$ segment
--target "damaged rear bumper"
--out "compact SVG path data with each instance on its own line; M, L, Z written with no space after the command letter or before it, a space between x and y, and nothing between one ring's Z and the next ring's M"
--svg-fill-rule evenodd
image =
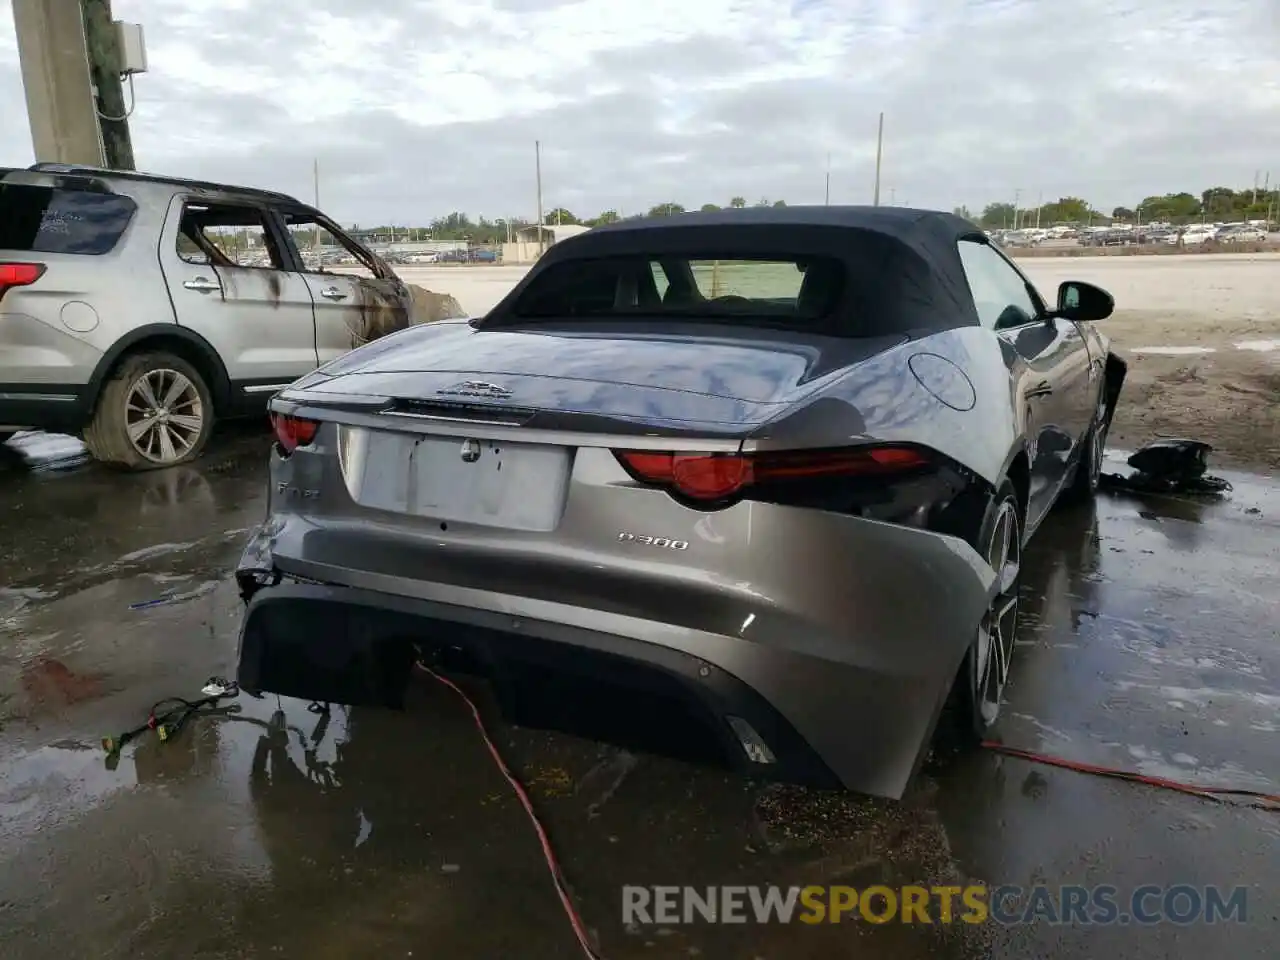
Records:
M243 689L359 706L399 707L416 657L489 676L505 718L519 725L557 729L690 760L721 763L750 776L848 789L898 799L924 758L936 719L992 589L993 574L966 545L940 535L889 529L882 535L916 545L885 561L923 564L949 584L945 601L921 596L922 609L898 612L899 622L929 629L929 636L898 634L902 641L859 647L863 636L892 636L890 604L853 614L847 628L849 649L828 653L793 636L735 636L584 606L432 583L429 598L389 592L366 576L346 584L343 570L299 563L270 553L279 531L257 533L245 551L238 574L247 604L241 632L239 679Z

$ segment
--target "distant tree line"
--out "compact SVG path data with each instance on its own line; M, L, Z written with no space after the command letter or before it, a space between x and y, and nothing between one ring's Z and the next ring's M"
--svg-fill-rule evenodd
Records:
M1185 192L1147 197L1134 208L1116 207L1108 213L1096 209L1086 200L1076 197L1064 197L1038 207L1016 207L1013 203L991 202L977 215L965 207L957 207L954 212L987 228L1046 227L1062 223L1085 225L1161 221L1176 224L1205 221L1280 220L1280 190L1235 190L1225 187L1213 187L1197 195ZM467 213L455 211L424 226L380 226L372 229L381 234L433 239L439 241L466 241L474 245L492 245L507 241L516 232L534 225L527 219L472 219ZM546 213L543 223L593 226L644 217L679 215L688 209L675 201L657 204L646 211L624 216L613 208L591 217L580 217L561 206ZM785 201L762 198L750 205L743 196L734 196L725 207L786 207ZM698 209L706 213L723 208L716 203L705 203Z
M1259 220L1275 221L1280 215L1280 190L1245 189L1237 191L1227 187L1213 187L1197 195L1183 192L1147 197L1134 207L1115 207L1108 213L1095 209L1086 201L1077 197L1065 197L1039 207L1017 207L1013 203L990 202L977 217L964 207L956 208L955 213L989 228L1046 227L1061 223L1104 225L1112 223L1165 222L1180 225L1196 222Z

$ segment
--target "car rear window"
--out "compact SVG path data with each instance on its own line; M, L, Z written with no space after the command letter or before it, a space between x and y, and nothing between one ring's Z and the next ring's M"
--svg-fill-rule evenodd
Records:
M129 198L115 194L20 184L0 183L0 250L56 254L102 255L114 248L133 217L137 205Z
M512 312L519 318L597 318L643 316L741 322L757 321L783 323L822 319L833 311L845 286L845 274L842 262L827 257L777 257L744 259L711 255L694 257L658 255L568 260L551 266L534 278L513 305Z

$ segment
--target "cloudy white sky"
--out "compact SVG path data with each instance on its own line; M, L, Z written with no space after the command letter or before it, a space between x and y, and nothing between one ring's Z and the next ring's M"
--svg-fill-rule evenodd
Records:
M1004 200L1081 195L1105 209L1167 191L1252 185L1257 170L1280 182L1280 4L1273 0L438 0L114 0L114 16L145 25L151 72L138 77L133 136L141 169L247 183L311 196L312 158L320 160L322 205L342 222L422 222L455 209L494 217L535 215L534 140L543 144L544 203L587 215L612 207L633 214L665 200L694 206L733 197L821 203L829 153L832 202L869 202L872 188L877 114L886 112L883 200L946 208ZM0 166L32 161L9 0L0 0Z

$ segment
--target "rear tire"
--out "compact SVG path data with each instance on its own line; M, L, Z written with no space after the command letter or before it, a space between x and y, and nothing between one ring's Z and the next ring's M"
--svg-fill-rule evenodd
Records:
M188 362L170 353L156 352L127 356L112 373L102 389L91 423L84 429L83 438L93 458L110 466L135 471L165 468L185 463L197 457L205 446L215 421L211 392L200 373Z
M1093 421L1083 442L1071 483L1064 492L1063 499L1068 502L1077 503L1086 502L1093 498L1098 491L1105 453L1105 444L1110 425L1110 416L1104 399L1100 404Z
M995 596L977 628L976 635L959 669L940 717L935 736L935 747L946 754L973 749L983 741L998 718L1011 658L1016 642L1018 619L1018 596L1021 584L1023 511L1012 482L1005 478L992 497L972 545L996 570L999 580Z

